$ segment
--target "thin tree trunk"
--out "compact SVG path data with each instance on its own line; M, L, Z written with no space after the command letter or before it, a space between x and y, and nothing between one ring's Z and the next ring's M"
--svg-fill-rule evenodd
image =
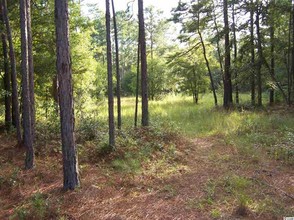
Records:
M55 75L52 80L52 96L54 100L54 104L56 116L57 115L59 114L59 100L58 89L59 85L58 81L58 77L59 76Z
M197 83L196 70L194 65L193 70L193 78L194 76L193 84L191 81L192 87L193 95L195 103L196 104L198 104L198 93L197 86L198 88ZM196 66L196 63L195 64Z
M283 97L286 103L287 103L287 96L282 87L276 78L275 75L272 74L272 69L270 65L267 62L264 56L263 55L263 50L261 41L261 37L259 23L259 17L260 13L257 8L256 20L257 32L258 50L259 58L257 71L258 77L257 84L258 82L258 105L261 106L262 106L262 90L261 71L261 67L263 63L267 69L269 74L272 79L276 84L282 94Z
M288 52L287 61L288 61L286 65L287 65L288 79L288 104L291 105L292 100L291 95L292 97L292 78L291 71L292 67L291 62L291 50L292 42L291 44L292 28L292 18L293 14L294 13L290 12L289 19L289 24L288 41ZM290 3L292 3L292 0L290 0ZM294 11L293 8L292 10Z
M257 66L257 84L258 92L257 96L258 102L258 106L262 106L262 81L261 76L262 58L262 46L260 28L260 9L261 5L260 5L259 1L257 1L256 16L256 32L257 38L258 56L259 56Z
M233 23L232 27L233 29L233 33L234 41L233 39L234 51L234 65L235 81L235 93L236 103L238 106L239 102L239 91L238 78L238 74L236 66L237 66L237 45L236 28L235 11L235 6L233 2L232 11L232 17Z
M28 49L27 26L27 17L26 0L20 0L20 4L21 36L21 57L22 59L21 63L22 81L22 101L23 105L22 109L23 113L23 144L26 149L26 153L25 168L29 169L33 168L34 164L34 154L33 141L31 123L30 93L29 88L29 82L28 59Z
M141 82L142 102L142 126L148 126L149 124L149 120L148 101L148 82L147 67L146 48L145 33L144 14L143 10L144 10L143 4L143 0L138 0L138 6L139 26L139 37L141 57Z
M17 77L16 68L16 64L14 48L13 44L11 31L10 24L8 16L7 4L6 0L2 0L1 2L3 6L3 16L4 18L7 35L8 40L9 44L9 53L11 70L11 74L12 94L12 122L13 124L16 128L17 136L18 146L21 146L22 139L21 135L20 116L19 108L18 93Z
M250 36L251 54L251 63L252 67L251 82L251 103L253 107L255 104L256 95L255 92L255 52L254 35L254 16L255 8L254 10L255 4L254 6L253 0L251 0L250 7Z
M214 6L213 15L213 19L215 27L217 34L217 47L218 59L220 67L222 80L224 81L224 74L223 65L221 53L220 44L220 34L217 24L216 16L215 11L216 9L215 4ZM212 3L214 4L214 2Z
M271 18L270 30L270 34L271 50L271 75L275 76L275 57L274 52L275 54L275 45L274 41L275 29L274 24L275 26L274 18ZM270 99L269 101L271 106L274 102L274 88L271 88L270 91ZM274 5L272 5L273 11L275 7L275 1L270 2Z
M228 11L228 4L227 0L224 0L224 6L223 10L224 14L224 18L225 40L225 58L224 77L224 102L223 104L225 108L229 108L232 104L233 99L232 98L232 86L230 69L231 67L230 48L230 43L229 34L230 30L229 30Z
M211 84L211 88L213 93L215 106L219 105L218 104L216 92L213 78L209 63L208 59L207 59L205 43L204 43L202 35L200 29L199 24L200 26L199 17L199 13L198 15L198 26L197 28L198 34L200 38L201 43L203 50L203 54L206 64L207 69L209 74Z
M10 96L11 91L10 87L11 81L9 71L8 59L7 48L7 38L5 33L3 31L2 33L2 41L3 49L4 67L4 81L5 99L5 126L7 131L10 131L12 121L11 114L11 94Z
M35 104L34 85L34 69L33 58L32 39L31 20L31 0L26 0L27 7L26 5L27 13L27 29L28 49L28 66L29 86L30 98L31 118L31 125L32 135L33 141L35 138Z
M286 103L288 102L287 96L281 85L276 78L275 75L272 75L271 68L269 64L267 62L263 55L263 51L261 49L261 63L264 64L267 69L269 74L271 78L275 83L280 91Z
M56 42L57 60L56 64L58 77L59 87L59 98L61 129L62 148L63 160L63 188L66 190L72 190L79 186L78 164L77 151L75 142L74 125L73 93L72 82L72 74L70 54L69 39L68 11L68 0L55 0L55 15L56 37Z
M135 111L134 126L137 127L138 110L139 96L139 86L140 76L139 78L140 74L140 44L138 40L137 58L137 68L136 85L136 98Z
M292 60L291 64L292 62L291 69L291 94L293 93L294 83L294 3L292 3L292 47L291 54ZM290 101L289 104L292 104Z
M112 58L111 43L111 39L110 20L110 7L109 0L106 0L106 30L107 50L107 62L108 82L108 103L109 131L109 146L114 149L115 147L115 135L114 116L114 109L113 90L112 71Z
M116 58L116 71L117 87L116 85L117 92L116 90L117 96L117 113L118 129L121 129L122 122L121 115L121 82L120 67L119 54L118 35L116 17L115 7L114 4L114 0L112 0L113 21L114 29L115 42Z

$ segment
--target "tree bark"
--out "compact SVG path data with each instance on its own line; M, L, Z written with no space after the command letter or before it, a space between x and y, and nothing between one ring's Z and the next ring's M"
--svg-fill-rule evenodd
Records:
M232 104L233 101L232 96L232 86L230 69L231 69L230 47L230 41L229 34L230 30L229 30L228 11L228 4L227 0L224 0L224 6L223 11L224 15L224 19L225 39L225 58L224 77L224 102L223 104L225 108L229 108Z
M275 32L275 24L274 19L272 16L270 19L270 33L271 51L271 75L275 76L275 42L274 38ZM270 99L269 101L271 106L274 102L274 88L271 88L270 91ZM271 1L273 11L274 9L275 11L275 1Z
M72 82L72 74L70 54L69 39L68 11L68 0L55 0L55 15L56 37L57 63L56 61L59 86L60 114L61 126L62 151L63 157L63 173L64 177L63 184L63 188L66 190L72 190L79 186L78 169L78 163L76 146L75 142L74 125L73 93Z
M121 115L121 79L120 70L119 51L118 34L116 18L115 6L114 5L114 0L112 0L113 21L114 29L115 42L116 58L116 75L117 83L116 87L117 91L116 90L117 96L117 115L118 129L121 129L122 122Z
M9 71L8 59L7 48L7 38L5 33L3 31L2 34L2 42L3 50L4 68L4 81L5 99L5 126L7 131L10 131L11 126L12 122L11 113L11 88L10 90L11 81Z
M140 76L139 78L140 74L140 44L138 40L137 58L137 68L136 85L136 96L135 111L134 122L134 126L137 127L138 110L139 96L139 86Z
M109 146L114 149L115 147L115 135L114 116L114 109L113 90L112 71L112 59L111 42L110 13L110 7L109 0L106 0L106 30L107 50L107 63L108 83L108 114L109 120L108 118L109 126Z
M251 81L251 105L254 106L255 104L256 95L255 92L255 52L254 35L254 14L255 10L254 8L255 6L253 0L251 0L250 5L250 36L251 54L251 64L252 68Z
M258 106L262 106L262 84L261 75L262 59L263 55L262 54L262 46L260 28L260 9L261 5L260 5L259 1L257 1L256 14L256 28L257 42L258 54L257 71L257 87L258 95L257 93Z
M292 3L292 42L291 57L292 59L291 64L292 62L291 69L291 94L293 94L294 82L294 3ZM292 103L290 100L289 104L291 105Z
M25 168L29 169L33 168L34 164L34 153L32 133L31 122L31 111L30 104L31 106L30 97L29 82L28 59L28 54L27 21L27 17L26 0L20 0L20 9L21 31L21 57L22 61L21 62L22 84L22 101L23 107L22 105L23 119L23 144L26 149L26 153Z
M223 82L224 80L224 76L223 63L221 54L220 41L220 34L217 24L216 16L215 12L216 8L214 4L213 17L213 19L215 27L217 34L217 48L218 58L220 59L218 59L220 67L221 75Z
M288 48L287 63L286 63L288 75L288 104L291 105L292 99L292 76L291 72L293 64L292 66L291 63L291 54L292 40L291 42L292 36L292 20L294 13L294 8L292 7L291 6L292 10L290 11L289 18L289 23L288 40ZM290 0L290 4L292 4L292 0Z
M12 35L10 25L9 16L8 18L7 2L6 0L2 0L1 2L3 7L3 16L4 18L7 35L8 40L9 44L9 52L10 62L11 74L12 94L12 124L16 127L18 146L22 145L21 144L22 140L21 134L20 117L19 107L18 94L17 76L16 69L16 62L14 48L12 39Z
M34 84L34 71L33 56L32 39L31 20L31 0L26 0L27 18L27 30L28 50L28 67L29 85L30 101L31 121L31 125L32 135L33 141L35 138L35 103Z
M235 6L233 2L232 11L232 18L233 22L232 26L233 32L234 41L233 39L234 53L234 62L233 60L234 65L234 69L235 83L235 95L236 101L235 99L237 106L239 103L239 91L238 78L238 74L236 66L237 64L237 53L238 53L237 49L237 45L236 28L235 11Z
M148 101L148 82L147 65L146 48L145 33L144 14L143 10L144 10L143 4L143 0L138 0L138 7L139 27L139 41L140 45L141 61L141 83L142 103L142 126L148 126L149 124L149 120Z

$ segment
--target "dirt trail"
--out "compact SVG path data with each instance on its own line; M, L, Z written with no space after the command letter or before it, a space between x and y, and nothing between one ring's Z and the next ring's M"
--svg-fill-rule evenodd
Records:
M16 178L21 183L11 191L1 188L0 189L0 219L8 219L12 214L14 208L37 192L43 193L51 204L52 214L60 210L58 214L65 216L69 219L106 219L113 220L128 219L132 220L139 219L155 219L170 220L183 219L276 219L276 216L269 215L265 212L258 212L248 211L243 217L236 214L238 203L233 199L233 203L229 204L230 200L225 201L222 185L218 183L227 176L233 174L250 178L258 178L269 183L277 188L290 193L293 186L293 172L287 168L278 170L276 162L265 164L263 161L253 166L245 162L244 158L240 158L237 151L234 147L224 145L220 138L203 138L190 140L178 140L175 161L179 168L174 171L172 175L164 176L148 174L132 175L116 172L106 173L105 168L94 165L88 165L81 169L82 187L74 192L61 192L60 158L52 159L37 159L37 168L32 171L19 171ZM0 135L1 168L0 176L4 176L15 166L22 167L21 161L23 154L12 148L13 142L7 137ZM265 193L283 200L289 204L287 208L293 208L293 202L278 191L269 187ZM55 172L47 168L55 165ZM12 154L13 158L7 161L8 154ZM52 215L51 219L57 218Z

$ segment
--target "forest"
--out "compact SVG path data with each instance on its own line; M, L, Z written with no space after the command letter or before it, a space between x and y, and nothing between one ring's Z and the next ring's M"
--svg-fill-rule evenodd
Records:
M38 220L43 219L73 220L78 219L131 219L192 219L293 219L294 212L294 1L288 0L179 0L175 6L170 8L168 17L163 9L152 5L152 0L107 0L101 1L73 0L0 0L0 189L0 219Z

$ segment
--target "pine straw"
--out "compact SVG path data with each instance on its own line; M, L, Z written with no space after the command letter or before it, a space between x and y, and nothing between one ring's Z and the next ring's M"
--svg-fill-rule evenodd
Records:
M133 174L119 172L102 163L94 163L82 164L81 177L81 187L74 191L65 192L62 190L61 155L54 155L44 158L36 158L36 168L30 171L22 170L24 157L24 152L13 147L14 143L9 136L1 135L0 140L1 165L0 176L6 178L12 175L13 169L18 168L15 185L4 184L0 190L0 219L7 219L15 213L18 207L25 207L29 209L28 204L34 194L41 193L48 204L46 219L56 219L61 216L67 219L107 219L111 220L128 219L212 219L212 210L219 210L221 219L237 219L236 210L240 207L235 197L225 192L225 187L222 181L228 174L235 174L249 179L256 175L263 180L289 193L293 193L293 170L289 167L276 168L281 166L279 162L271 161L266 157L256 164L250 164L248 158L244 158L238 154L238 150L234 147L226 145L221 141L221 137L196 139L190 140L178 137L173 140L176 147L174 159L167 164L162 164L163 169L178 163L177 169L167 175L161 175L157 172L152 173L148 172L153 163L158 162L164 154L154 157L150 164L143 166L145 170L139 173ZM270 196L272 200L281 203L284 208L290 210L293 206L293 201L271 188L257 183L253 185L254 192L251 196L253 200L259 201L266 197ZM272 219L280 216L262 211L258 211L248 208L248 212L244 219ZM208 195L207 189L209 181L215 183L215 189L211 196L213 201L200 207L201 201L207 201ZM263 171L265 167L272 175L267 175ZM39 219L35 216L30 216L29 219ZM253 194L259 190L260 194ZM8 159L11 153L13 158ZM252 193L249 188L248 193Z

